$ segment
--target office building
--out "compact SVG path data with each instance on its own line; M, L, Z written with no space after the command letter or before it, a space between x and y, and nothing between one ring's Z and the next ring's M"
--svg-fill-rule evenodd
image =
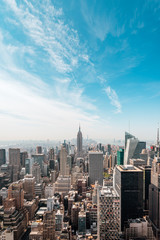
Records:
M82 133L79 125L79 130L77 134L77 155L78 157L82 157Z
M44 191L43 186L43 184L41 183L36 183L35 186L35 195L38 196L40 197L38 198L42 198L43 194L43 189Z
M38 221L34 221L34 223L32 220L31 227L31 231L29 235L29 240L43 240L43 222Z
M0 195L2 198L2 200L6 199L8 196L8 189L4 187L0 190Z
M3 228L7 230L5 231L13 231L14 238L12 239L16 240L20 240L24 234L27 228L28 224L28 213L26 209L24 208L19 211L13 207L9 207L11 208L6 208L4 209L3 224ZM8 237L12 236L13 235L8 235ZM8 240L10 240L10 238L5 239ZM4 239L3 237L2 239Z
M28 157L28 154L25 150L24 152L20 152L20 163L22 168L26 167L25 166L25 161Z
M48 197L47 200L47 211L51 211L54 210L55 201L55 197L53 195L52 197Z
M49 162L49 168L52 170L56 169L55 168L55 160L54 159L50 159Z
M24 202L24 196L23 183L19 181L20 182L15 182L11 184L10 185L8 189L8 199L13 199L14 197L15 201L15 206L17 210L19 210L23 208Z
M33 154L32 157L34 159L34 163L36 162L40 165L41 173L43 170L43 166L45 159L45 155L43 154Z
M145 163L145 160L141 159L132 159L134 158L130 159L129 164L137 167L143 166L147 165Z
M25 166L26 174L32 174L32 167L34 163L34 159L33 158L29 159L27 159L29 158L25 159Z
M123 165L124 163L124 150L125 149L121 148L117 151L117 165Z
M43 216L43 239L56 240L55 235L55 212L54 210L52 211L46 211Z
M152 161L151 178L151 183L149 187L149 217L152 227L154 234L154 235L157 240L160 239L160 158L158 153L158 156L154 158L153 163Z
M37 184L41 182L41 172L40 165L36 162L35 162L32 167L32 174L34 178L35 176L35 181Z
M124 227L124 223L129 219L134 218L132 219L138 218L143 216L143 171L136 167L131 165L120 165L115 167L114 174L114 187L120 197L120 218L121 228L123 231Z
M114 187L105 187L103 186L102 190L98 189L97 202L97 220L98 236L98 240L115 239L119 239L120 235L120 198L116 191L112 188Z
M0 149L0 166L6 163L6 153L5 149Z
M20 149L16 148L18 149L14 148L9 148L9 164L12 165L20 165Z
M63 217L64 217L60 210L59 209L55 215L55 231L56 231L60 232L62 230L63 222Z
M129 139L134 138L136 137L131 134L127 132L125 132L125 149L126 147L128 138Z
M151 225L148 222L145 218L139 218L135 219L129 219L126 224L124 233L125 237L126 240L135 239L140 239L153 240L155 239L153 233Z
M147 165L149 155L146 149L143 149L141 153L140 154L140 159L146 160L145 161L145 165Z
M78 231L78 216L80 209L79 203L74 203L71 208L71 218L72 230L76 231L77 229Z
M37 146L36 149L36 154L42 154L42 147L41 146Z
M52 197L54 195L55 187L54 189L54 184L52 185L53 184L49 184L45 186L45 198Z
M68 154L66 149L62 144L60 154L60 175L63 176L69 176L70 168L69 170L69 165L67 163L67 154Z
M18 181L19 180L20 168L20 149L9 148L9 164L11 179L12 182Z
M149 186L151 183L151 166L139 166L139 167L143 172L143 207L145 211L147 211L148 214L149 206Z
M24 194L24 198L29 201L32 201L35 197L35 176L34 178L31 174L29 175L25 175L23 184Z
M141 142L136 138L133 136L129 134L126 134L125 137L125 146L124 159L124 163L125 165L129 164L130 159L133 158L135 159L140 158L140 153L141 155L142 150L146 148L146 142Z
M71 177L67 176L59 176L56 181L55 184L55 193L62 193L64 195L68 193L70 191L71 187Z
M108 143L107 148L108 155L112 155L111 154L112 149L110 143L109 145Z
M78 234L81 235L85 236L86 232L86 212L85 211L81 209L81 210L78 215Z
M49 151L48 159L50 160L54 160L54 148L50 148Z
M89 184L95 184L95 181L99 181L98 182L101 186L103 183L103 152L91 152L90 150L89 155Z

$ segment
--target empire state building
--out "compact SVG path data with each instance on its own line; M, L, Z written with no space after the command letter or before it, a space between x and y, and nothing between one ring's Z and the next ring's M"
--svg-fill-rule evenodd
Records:
M77 134L77 155L78 157L82 157L82 133L79 125L79 130Z

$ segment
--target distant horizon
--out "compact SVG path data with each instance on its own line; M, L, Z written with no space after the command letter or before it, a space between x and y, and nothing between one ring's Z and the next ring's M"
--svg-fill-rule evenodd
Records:
M0 140L0 144L5 143L11 142L12 143L20 143L24 142L29 143L27 142L39 143L52 144L52 142L54 143L58 143L62 144L64 141L65 140L68 144L70 141L71 145L73 141L74 143L75 141L75 145L77 140L76 138L72 138L70 139L21 139L13 140L15 139L9 140ZM92 141L96 142L98 145L99 143L106 144L114 144L118 145L118 143L123 144L125 143L125 140L123 139L113 139L115 138L107 139L103 139L83 138L83 142ZM146 139L139 139L139 141L144 141L149 144L156 144L156 140L150 139L144 140Z

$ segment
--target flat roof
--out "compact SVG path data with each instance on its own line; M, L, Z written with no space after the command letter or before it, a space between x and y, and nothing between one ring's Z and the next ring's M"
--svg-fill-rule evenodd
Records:
M118 168L117 169L122 172L142 172L142 170L137 167L136 167L132 165L120 165L116 167Z
M89 154L103 154L103 152L101 151L89 151Z

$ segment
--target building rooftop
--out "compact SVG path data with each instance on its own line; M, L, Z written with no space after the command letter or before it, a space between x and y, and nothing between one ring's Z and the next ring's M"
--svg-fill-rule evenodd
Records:
M145 222L147 221L143 218L137 218L135 219L128 219L128 223L138 223Z
M117 192L112 188L114 187L107 186L103 186L102 190L100 191L101 195L101 196L110 197L118 197L119 196Z
M122 172L141 172L143 171L139 169L139 168L132 165L120 165L116 167L118 168L117 169Z
M99 151L89 151L89 154L103 154L103 152Z

